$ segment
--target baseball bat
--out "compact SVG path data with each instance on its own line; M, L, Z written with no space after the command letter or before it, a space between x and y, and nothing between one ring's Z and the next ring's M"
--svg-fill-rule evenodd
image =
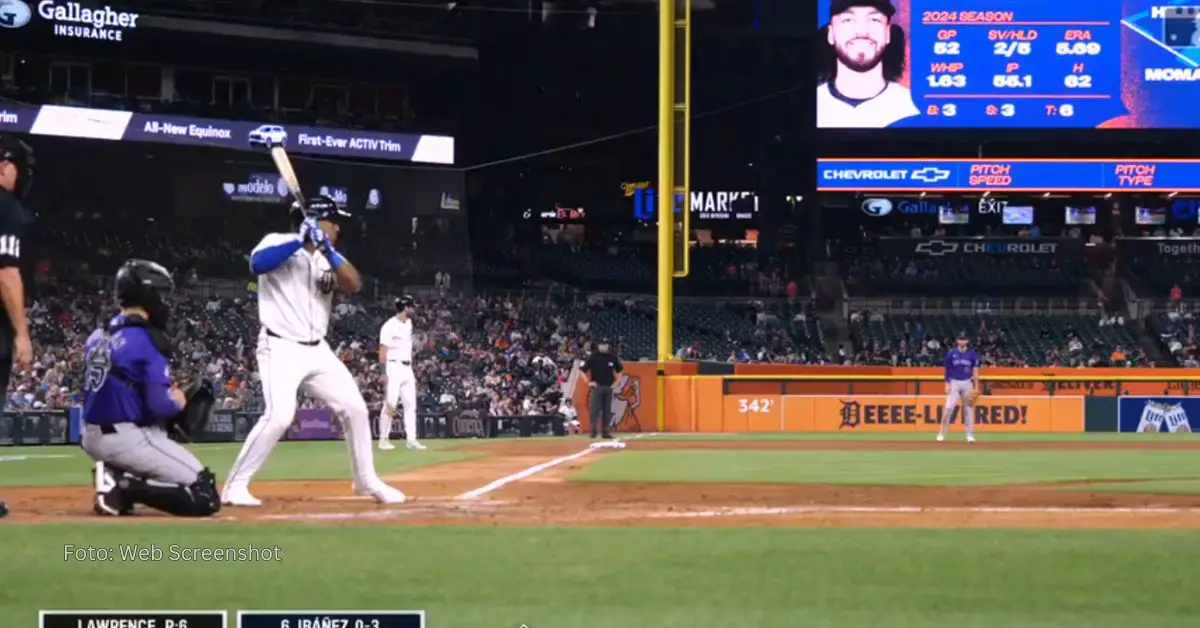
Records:
M298 179L293 166L286 151L282 146L277 145L270 148L270 153L278 172L287 185L294 199L304 208L304 199Z

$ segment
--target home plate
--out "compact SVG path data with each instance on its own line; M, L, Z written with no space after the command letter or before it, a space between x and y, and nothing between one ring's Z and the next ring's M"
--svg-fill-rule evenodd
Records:
M626 447L624 442L617 440L610 441L604 441L590 444L590 448L594 449L605 448L621 449Z

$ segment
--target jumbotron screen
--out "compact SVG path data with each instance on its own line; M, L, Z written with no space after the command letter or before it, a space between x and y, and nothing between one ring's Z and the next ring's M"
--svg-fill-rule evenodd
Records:
M817 0L823 45L818 55L817 122L818 128L876 128L931 127L954 128L1199 128L1200 121L1193 108L1200 91L1200 0L1089 0L1078 2L1039 0L979 0L965 4L959 0Z

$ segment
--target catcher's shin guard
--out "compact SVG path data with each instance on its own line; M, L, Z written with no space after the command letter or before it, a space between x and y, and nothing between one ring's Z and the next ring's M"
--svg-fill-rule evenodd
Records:
M220 511L220 499L214 476L209 469L205 468L199 473L195 482L190 485L153 484L143 479L126 476L122 484L128 483L124 488L124 494L132 501L176 516L193 517L203 517L213 515Z

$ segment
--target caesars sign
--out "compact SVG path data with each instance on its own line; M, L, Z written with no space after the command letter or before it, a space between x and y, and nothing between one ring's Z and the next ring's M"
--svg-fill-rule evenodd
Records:
M825 431L852 432L875 431L936 431L946 413L944 396L930 395L830 395L764 396L728 395L724 401L726 417L741 415L747 419L749 431ZM975 424L982 431L1033 432L1081 432L1084 428L1084 397L1010 396L982 397L975 409ZM952 408L948 420L955 425L963 423L959 408Z
M116 10L109 6L97 7L77 2L56 2L52 0L42 0L36 3L36 16L52 25L52 33L56 36L107 41L123 41L124 31L138 28L139 13ZM35 14L29 3L23 0L0 0L0 28L20 29L31 23Z

